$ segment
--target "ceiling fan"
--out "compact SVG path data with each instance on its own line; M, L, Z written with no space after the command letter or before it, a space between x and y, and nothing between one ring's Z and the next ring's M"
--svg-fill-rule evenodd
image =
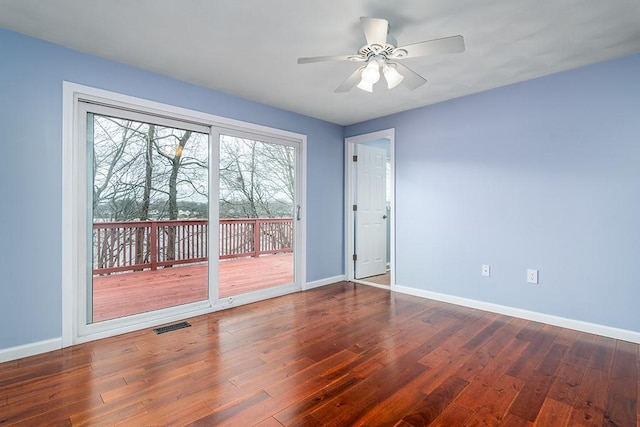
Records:
M348 92L355 86L367 92L373 92L373 85L379 81L381 72L387 82L388 88L392 89L401 83L412 91L425 83L427 80L396 60L436 54L464 52L464 38L460 35L425 41L398 47L396 40L389 34L389 22L384 19L361 17L360 20L367 44L360 48L356 54L336 56L326 56L299 58L297 62L301 64L330 61L348 61L366 63L350 75L334 92Z

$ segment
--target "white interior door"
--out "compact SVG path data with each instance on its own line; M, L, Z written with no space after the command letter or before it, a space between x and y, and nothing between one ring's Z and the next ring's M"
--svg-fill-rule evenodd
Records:
M355 278L358 279L386 273L387 224L386 195L386 151L382 149L358 144L357 149L356 174L356 193L355 198L357 207L355 213Z

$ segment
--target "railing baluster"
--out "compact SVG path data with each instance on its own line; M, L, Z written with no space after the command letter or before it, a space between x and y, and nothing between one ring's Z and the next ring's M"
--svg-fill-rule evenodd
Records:
M133 264L132 259L132 253L131 249L132 239L132 235L133 229L131 228L127 228L128 234L125 234L125 263L129 266Z
M158 258L158 221L151 221L150 238L150 254L151 270L157 270Z

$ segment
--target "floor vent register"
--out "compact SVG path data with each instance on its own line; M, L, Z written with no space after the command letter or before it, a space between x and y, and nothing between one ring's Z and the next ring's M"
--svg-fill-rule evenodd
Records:
M185 321L186 322L182 322L174 324L153 329L156 334L160 334L180 329L188 327L192 326L191 325L191 324Z

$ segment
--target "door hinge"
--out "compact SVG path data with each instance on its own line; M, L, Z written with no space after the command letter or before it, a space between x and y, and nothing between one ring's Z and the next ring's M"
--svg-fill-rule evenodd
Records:
M352 156L353 162L357 162L357 160L358 156L356 155L354 155Z
M357 206L355 203L352 207L353 212L354 211L357 211Z
M354 260L352 261L357 261L357 254L353 254L352 259Z

